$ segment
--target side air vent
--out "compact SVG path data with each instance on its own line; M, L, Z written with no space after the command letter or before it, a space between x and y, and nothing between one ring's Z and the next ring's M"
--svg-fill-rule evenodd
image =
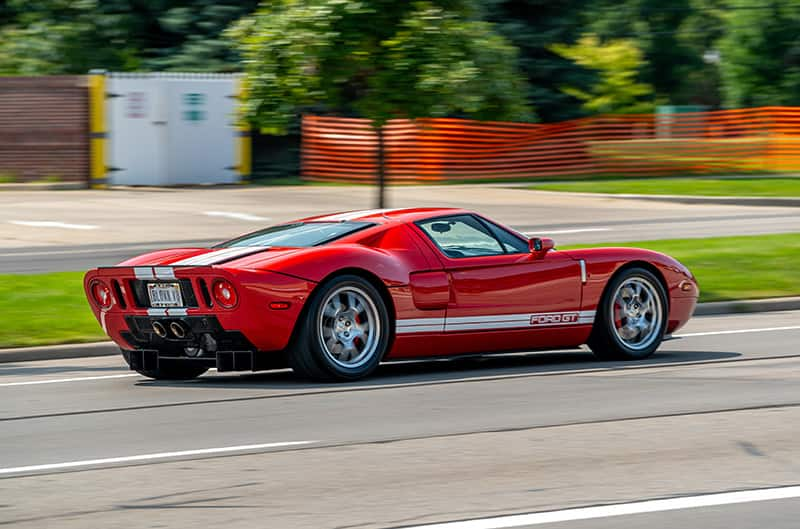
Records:
M116 280L112 280L112 287L117 301L122 309L126 309L126 303L125 298L122 292L119 282L115 279Z
M199 288L204 302L207 307L213 307L213 302L211 297L205 280L199 277L198 282Z

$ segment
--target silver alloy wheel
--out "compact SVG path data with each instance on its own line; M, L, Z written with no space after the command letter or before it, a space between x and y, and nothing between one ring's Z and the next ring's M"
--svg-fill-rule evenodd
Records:
M611 322L615 333L620 342L629 349L637 351L647 349L657 339L663 323L664 317L663 305L656 286L649 280L640 276L634 276L625 280L619 285L611 299Z
M360 367L370 361L377 350L382 330L377 307L369 295L358 286L346 285L332 291L323 301L318 323L318 332L323 352L333 362L342 367L351 369Z

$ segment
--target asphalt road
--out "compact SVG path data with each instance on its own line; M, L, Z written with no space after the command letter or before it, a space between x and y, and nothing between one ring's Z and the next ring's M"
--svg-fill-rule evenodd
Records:
M101 265L110 265L147 250L172 246L189 246L219 241L278 222L329 212L353 209L367 209L373 206L375 190L369 187L313 186L287 187L81 191L3 192L0 196L0 272L12 273L86 269ZM561 244L704 237L730 235L800 232L800 209L784 207L681 204L599 196L595 197L542 192L493 186L455 185L451 186L407 186L392 188L389 192L390 205L394 207L434 206L462 207L479 211L532 235L552 236Z
M302 527L325 528L417 527L432 523L464 521L452 529L535 526L556 529L711 527L794 529L800 510L800 447L800 311L696 318L649 360L638 363L599 363L583 350L384 365L372 380L340 385L298 382L290 372L207 376L183 384L150 381L130 372L114 357L0 365L0 524L28 527ZM593 507L640 510L610 518L583 509ZM744 490L733 503L709 495ZM529 518L502 518L530 512Z

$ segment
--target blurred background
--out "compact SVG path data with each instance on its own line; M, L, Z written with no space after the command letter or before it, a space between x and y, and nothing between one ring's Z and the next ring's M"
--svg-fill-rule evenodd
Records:
M103 338L80 293L81 272L159 247L207 245L269 224L332 211L382 207L453 206L482 211L529 235L553 235L561 247L579 244L637 244L673 253L699 274L703 302L798 295L800 171L800 4L792 0L569 1L513 0L297 0L251 1L9 0L0 7L0 273L11 274L0 288L0 307L13 316L0 325L0 347L97 340ZM769 240L769 256L739 250ZM45 313L19 302L37 298Z
M83 182L95 185L174 185L242 181L277 184L313 181L368 182L384 177L393 182L506 181L620 176L765 175L793 173L800 164L797 109L800 97L800 5L790 0L759 2L752 0L610 1L460 0L397 2L388 0L225 2L8 0L0 9L0 179L4 182ZM143 167L134 161L151 158Z

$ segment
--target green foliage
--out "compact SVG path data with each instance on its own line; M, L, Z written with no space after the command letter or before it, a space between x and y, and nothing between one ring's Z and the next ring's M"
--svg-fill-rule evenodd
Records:
M800 4L792 0L774 0L765 4L763 9L743 9L747 4L741 0L730 0L730 5L740 9L732 9L724 14L725 32L719 44L725 102L731 106L800 105Z
M652 94L652 87L636 80L640 68L643 62L641 53L632 41L621 39L601 43L596 35L587 35L582 37L573 45L555 44L550 47L553 51L585 68L596 70L599 74L599 79L587 90L574 87L564 87L562 91L582 101L585 109L593 112L608 113L626 113L647 112L653 110L653 103L644 99Z
M137 2L130 0L8 0L0 11L0 74L23 75L86 73L89 69L132 70L238 71L238 57L223 32L231 23L254 9L258 1L212 0L197 0Z
M238 43L248 81L248 98L245 104L247 118L267 132L283 133L301 111L313 110L317 112L366 116L378 126L390 118L459 115L475 118L518 121L530 119L531 114L524 100L525 83L516 71L517 51L487 23L473 18L474 9L470 2L453 0L445 1L395 2L387 0L282 0L263 2L255 14L240 21L229 34Z

